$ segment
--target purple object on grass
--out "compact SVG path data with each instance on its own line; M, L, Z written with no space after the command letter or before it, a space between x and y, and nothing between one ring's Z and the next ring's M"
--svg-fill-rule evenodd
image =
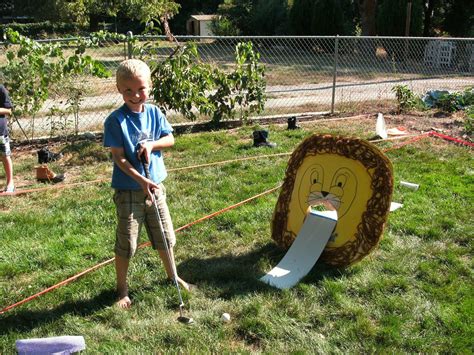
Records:
M16 341L16 348L19 355L27 355L68 354L81 351L85 349L85 341L83 336L60 336L56 337L42 338L22 339Z

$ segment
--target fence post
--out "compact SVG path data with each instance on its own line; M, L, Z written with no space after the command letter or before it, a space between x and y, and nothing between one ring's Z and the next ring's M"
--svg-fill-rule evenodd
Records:
M128 31L126 34L127 38L127 59L132 59L133 55L133 45L132 43L133 35L132 31Z
M338 54L338 49L339 35L336 35L335 39L334 56L333 76L332 98L331 107L331 114L334 114L335 98L336 82L337 74Z

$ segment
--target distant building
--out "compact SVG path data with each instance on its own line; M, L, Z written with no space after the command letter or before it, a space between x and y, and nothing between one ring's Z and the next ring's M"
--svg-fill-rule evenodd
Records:
M212 20L218 17L218 15L191 15L190 19L186 23L187 34L195 36L211 36L213 35L211 27Z

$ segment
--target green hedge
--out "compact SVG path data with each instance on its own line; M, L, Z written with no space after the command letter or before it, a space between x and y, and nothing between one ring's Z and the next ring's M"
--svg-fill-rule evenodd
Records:
M62 37L72 36L81 34L82 30L79 25L72 23L55 23L48 21L32 23L14 23L4 24L0 25L0 30L1 38L3 38L4 29L11 28L21 34L30 38L37 39L53 38Z

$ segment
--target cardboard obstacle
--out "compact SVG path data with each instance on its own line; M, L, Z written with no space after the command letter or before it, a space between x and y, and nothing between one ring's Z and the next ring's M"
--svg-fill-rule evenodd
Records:
M293 255L294 263L284 262L287 272L274 269L266 275L261 280L279 288L291 287L308 273L319 257L328 264L336 266L346 266L360 260L371 252L378 243L390 210L393 187L392 164L378 148L361 139L326 135L313 135L299 145L290 158L281 191L275 209L272 224L272 238L282 248L289 249L288 254ZM335 225L332 231L328 221L314 219L314 210L322 205L337 211L337 219L333 215Z
M280 289L289 288L293 286L310 271L318 259L321 253L324 249L337 223L337 215L336 211L311 211L308 215L297 237L292 245L281 261L269 272L260 280Z

